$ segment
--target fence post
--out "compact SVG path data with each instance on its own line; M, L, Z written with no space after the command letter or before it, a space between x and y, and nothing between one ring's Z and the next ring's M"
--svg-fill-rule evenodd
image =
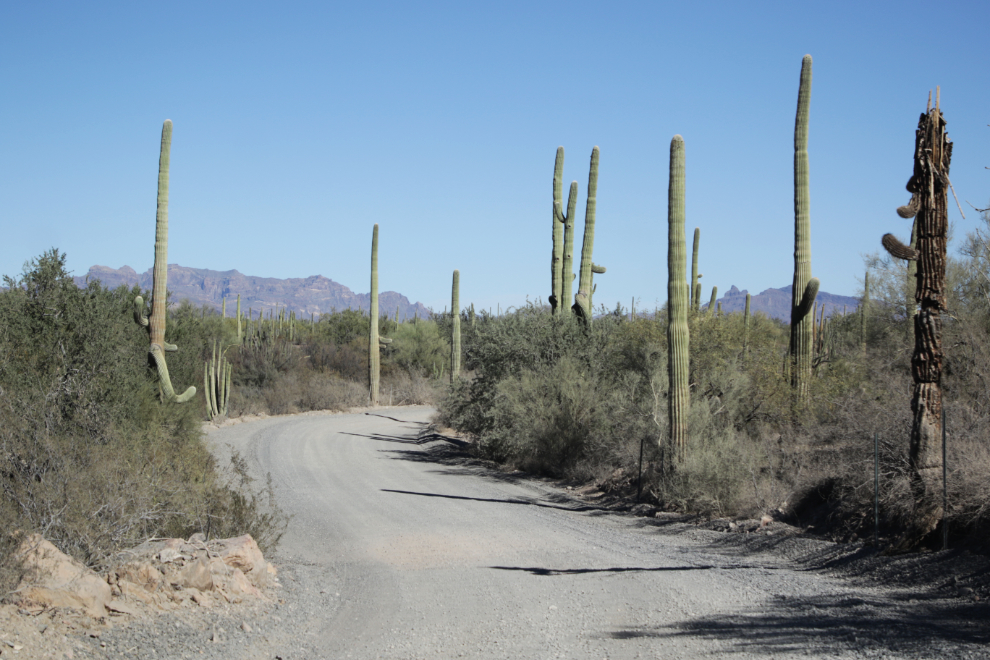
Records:
M875 432L874 437L874 445L875 453L874 488L875 492L874 503L874 544L875 548L879 549L879 434Z
M946 440L947 436L946 432L945 413L944 404L941 411L942 415L941 423L942 431L942 454L943 488L943 514L942 518L943 528L943 551L948 549L948 535L947 482L947 453Z

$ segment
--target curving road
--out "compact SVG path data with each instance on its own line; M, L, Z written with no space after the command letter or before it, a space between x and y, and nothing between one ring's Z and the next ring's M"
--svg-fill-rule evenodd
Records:
M570 498L548 484L488 470L466 459L455 444L423 435L431 408L385 408L373 414L284 416L210 431L209 438L220 455L232 447L248 458L256 471L272 473L281 506L294 515L278 555L285 601L267 614L275 624L261 623L248 656L274 658L695 658L721 654L733 657L986 657L979 630L941 619L932 607L923 610L897 590L856 585L773 555L750 552L722 540L729 535L679 528L661 528L644 519L597 510ZM826 543L804 542L802 553L824 552Z

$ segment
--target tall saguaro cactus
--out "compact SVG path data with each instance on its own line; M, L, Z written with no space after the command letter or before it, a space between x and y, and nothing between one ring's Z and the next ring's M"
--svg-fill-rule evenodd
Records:
M694 311L698 311L700 303L700 295L698 265L699 257L700 235L700 228L696 227L694 230L692 255L691 280L689 300L689 304Z
M451 367L450 376L450 381L452 385L459 376L461 355L460 311L459 302L459 270L453 270L452 287L452 301L451 305L452 315Z
M747 291L746 296L744 312L744 327L743 350L744 356L748 355L749 349L750 310L751 296Z
M162 131L159 170L156 223L155 252L153 271L152 310L150 318L144 315L145 307L143 298L139 295L135 299L134 317L138 324L149 329L150 339L149 355L156 365L163 401L182 403L189 401L196 394L196 387L190 386L182 395L176 395L172 386L164 353L177 351L177 346L165 342L167 271L168 225L168 206L170 151L172 132L172 120L165 120Z
M369 381L371 406L377 406L379 395L380 363L379 333L378 276L378 239L379 227L376 222L373 229L371 260L371 283L369 321L370 332L369 337Z
M668 199L668 326L667 330L669 394L668 399L668 419L672 449L678 454L682 453L688 438L688 416L690 405L689 370L688 285L686 279L685 200L685 146L682 136L676 134L671 142Z
M596 214L596 203L599 155L599 149L596 145L592 151L590 163L587 201L579 280L579 287L573 307L575 313L589 326L591 322L593 311L591 305L591 300L593 289L593 275L605 273L605 268L592 263Z
M930 107L921 115L916 133L913 174L906 187L913 197L908 205L897 210L902 217L916 216L915 229L916 247L904 246L891 233L884 236L881 242L892 256L917 263L915 300L919 307L913 317L915 344L911 362L913 381L911 408L913 413L909 457L915 506L912 527L901 541L900 546L910 546L935 529L944 514L940 495L942 460L942 401L941 378L943 358L941 312L946 308L947 212L948 177L953 145L948 139L937 93L935 109Z
M569 314L569 305L572 275L573 222L577 199L577 182L573 181L570 186L566 216L564 213L562 203L562 177L564 161L564 149L561 145L557 151L555 163L553 185L553 225L552 280L552 292L549 300L554 316L563 310L564 314Z
M865 354L867 346L867 322L868 310L870 302L869 279L869 272L867 271L864 276L864 294L860 306L860 337L861 349Z
M812 59L810 55L805 55L802 62L794 139L794 192L795 228L794 273L792 292L790 347L790 379L799 401L806 400L812 372L813 360L814 319L809 315L821 284L818 279L812 277L810 231L810 181L808 151L808 128L812 79Z

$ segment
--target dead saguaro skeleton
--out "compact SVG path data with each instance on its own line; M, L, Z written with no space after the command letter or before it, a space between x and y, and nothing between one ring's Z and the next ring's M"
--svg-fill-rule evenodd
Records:
M890 234L884 235L882 243L892 256L917 263L915 300L919 308L914 316L915 344L911 363L913 380L911 407L913 415L909 454L915 509L912 525L898 545L902 548L913 546L936 528L944 513L941 499L942 459L942 400L941 379L943 359L941 311L945 310L949 174L952 147L936 93L936 105L921 115L916 133L913 174L907 184L907 190L912 193L910 202L897 210L901 217L909 218L916 215L914 246L905 246Z

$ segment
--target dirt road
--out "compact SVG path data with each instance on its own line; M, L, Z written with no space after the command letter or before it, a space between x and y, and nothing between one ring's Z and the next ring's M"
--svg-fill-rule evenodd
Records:
M647 519L602 511L576 501L552 486L470 465L456 446L443 440L419 439L432 410L425 408L395 408L372 414L280 417L211 431L209 439L221 454L229 444L251 460L255 470L272 473L281 505L294 515L278 556L285 602L253 612L250 635L225 623L223 643L206 644L211 624L190 627L191 643L149 641L158 657L280 658L700 658L709 656L853 658L868 657L988 657L986 621L967 621L966 610L939 601L921 602L906 590L852 583L820 570L804 570L790 559L722 541L727 535L687 527L660 528ZM801 552L828 552L828 544L802 540Z

